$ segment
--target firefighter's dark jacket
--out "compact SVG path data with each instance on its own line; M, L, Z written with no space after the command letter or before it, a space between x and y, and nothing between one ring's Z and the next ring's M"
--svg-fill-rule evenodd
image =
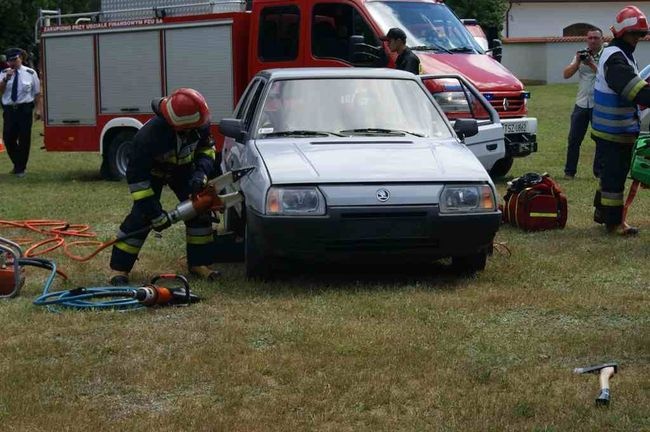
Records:
M195 171L201 171L208 178L214 177L216 171L215 152L210 135L209 124L191 131L184 137L178 134L161 116L157 115L147 122L135 135L133 149L129 160L126 177L135 205L139 207L150 221L162 215L162 206L152 187L152 181L161 184L172 182L189 182Z
M633 53L635 48L622 40L617 38L613 40L611 44L621 49L623 53L619 52L612 54L607 60L604 66L605 80L610 88L618 94L624 97L629 97L626 93L629 84L639 79L637 74L625 58L627 55L634 63ZM635 94L629 99L639 105L650 106L650 86L645 85Z

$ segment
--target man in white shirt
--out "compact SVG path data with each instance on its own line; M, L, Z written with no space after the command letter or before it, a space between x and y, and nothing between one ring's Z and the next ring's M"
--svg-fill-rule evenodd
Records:
M577 71L579 75L579 86L574 110L571 116L571 123L568 141L567 155L565 167L565 178L570 179L575 178L581 145L591 120L594 103L594 87L598 62L603 49L603 35L600 29L595 28L587 32L587 49L578 51L570 63L563 71L564 78L569 80ZM597 147L593 167L594 176L599 177L601 161Z
M31 143L32 112L36 120L40 120L42 116L42 103L40 91L40 83L37 73L32 69L23 65L26 54L21 48L10 48L5 53L9 67L0 72L0 91L3 110L3 138L9 156L13 164L13 168L10 173L18 177L24 177L29 155Z

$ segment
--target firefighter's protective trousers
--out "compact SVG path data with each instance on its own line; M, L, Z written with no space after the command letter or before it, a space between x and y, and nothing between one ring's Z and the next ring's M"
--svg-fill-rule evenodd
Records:
M623 213L625 185L631 162L631 157L633 146L630 144L623 144L594 137L596 144L601 152L601 157L606 161L603 165L600 175L600 186L596 193L594 200L595 213L594 214L594 220L599 223L603 223L609 225L617 225L623 222L622 217Z

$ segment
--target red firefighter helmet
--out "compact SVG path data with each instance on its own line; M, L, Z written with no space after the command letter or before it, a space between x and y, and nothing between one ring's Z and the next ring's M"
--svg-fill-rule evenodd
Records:
M617 13L615 24L610 28L615 38L621 37L625 32L631 32L648 33L648 23L645 14L635 6L626 6Z
M210 118L209 108L204 98L198 91L188 88L181 88L176 90L169 96L161 99L159 103L159 111L168 123L176 130L184 130L197 128L209 122Z

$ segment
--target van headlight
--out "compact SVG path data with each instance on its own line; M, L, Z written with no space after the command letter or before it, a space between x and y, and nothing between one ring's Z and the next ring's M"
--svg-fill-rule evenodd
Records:
M448 91L446 92L434 93L433 95L435 100L441 107L445 113L466 112L470 112L467 98L464 92L460 91Z
M449 185L444 187L441 193L439 203L441 213L457 213L480 212L488 212L496 210L496 203L494 194L492 188L488 185Z
M266 215L286 215L317 216L324 215L326 210L326 206L324 197L317 187L272 187L267 191L266 204Z

